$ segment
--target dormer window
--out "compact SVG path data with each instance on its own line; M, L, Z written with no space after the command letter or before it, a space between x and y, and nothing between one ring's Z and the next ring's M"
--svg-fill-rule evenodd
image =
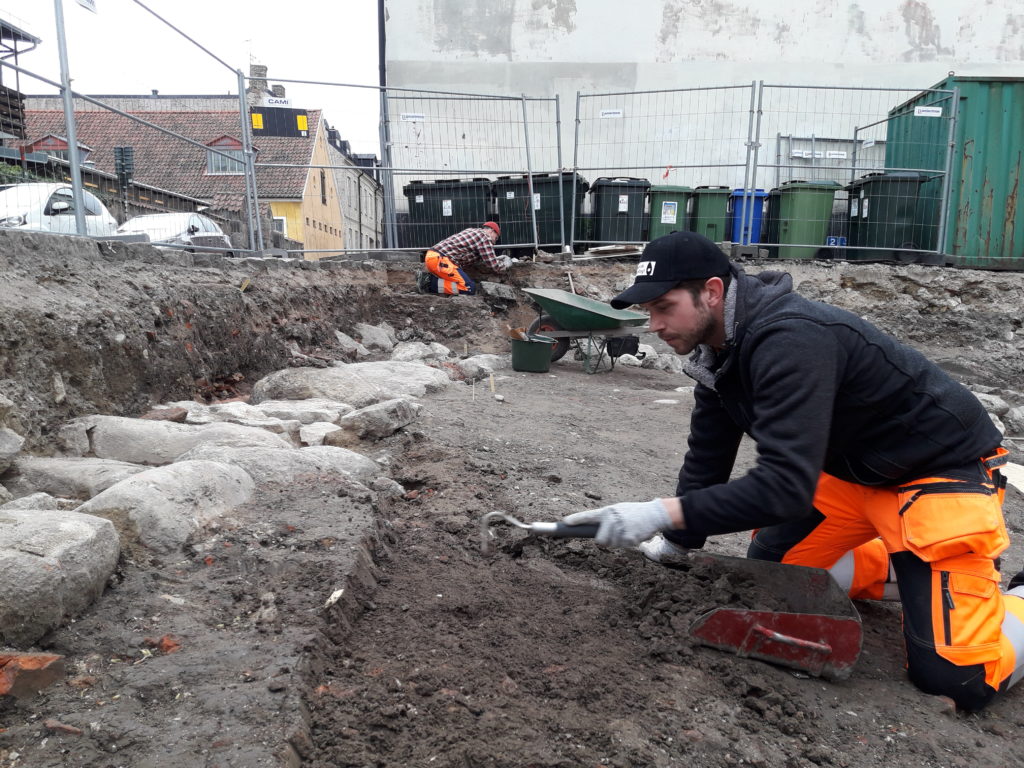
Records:
M49 134L43 138L34 142L27 147L27 151L32 152L42 152L51 157L65 161L70 161L69 146L65 138L51 134ZM80 163L86 161L93 149L83 144L78 143L78 151Z
M207 151L207 174L212 175L240 175L244 173L244 156L241 143L236 139L229 136L223 136L205 145L213 151Z

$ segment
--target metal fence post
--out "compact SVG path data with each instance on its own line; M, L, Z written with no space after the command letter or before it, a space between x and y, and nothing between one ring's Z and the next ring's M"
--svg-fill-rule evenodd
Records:
M951 175L953 159L956 145L956 128L958 119L959 99L959 87L954 87L952 95L952 101L947 138L948 143L941 196L939 207L940 211L936 244L936 252L941 254L946 252L946 241L949 219L952 212L949 209L951 185Z
M381 175L384 189L384 210L386 242L388 248L399 248L398 243L394 184L393 179L393 168L390 133L390 122L387 87L380 87L380 124L379 131L383 166Z
M521 94L522 101L523 125L523 129L527 170L527 181L529 201L528 204L530 212L531 223L533 235L533 240L534 254L539 248L539 235L537 227L536 208L534 194L532 161L528 125L529 121L526 98L525 94Z
M249 121L244 74L239 68L236 72L238 82L240 125L242 137L244 167L246 212L249 226L249 248L254 251L263 249L262 230L258 205L256 181Z
M561 143L561 126L559 97L556 93L555 100L555 120L556 142L556 162L558 177L559 203L560 247L560 252L565 253L566 236L564 208L563 171ZM573 175L571 192L573 204L575 204L575 175Z
M748 245L754 242L760 242L760 232L755 240L753 236L754 205L759 204L759 199L756 194L757 173L758 167L763 107L764 81L759 81L757 88L757 96L756 119L754 130L754 140L752 147L750 186L750 200L745 206L744 241Z
M578 172L578 161L581 101L581 92L577 91L576 98L576 104L572 171L574 180ZM571 250L575 251L575 241L576 231L575 227L577 215L576 207L574 203L570 219L570 230L569 245Z
M67 54L62 0L55 0L55 14L60 66L61 90L63 99L72 187L76 233L84 236L87 232L85 219L84 200L73 100Z

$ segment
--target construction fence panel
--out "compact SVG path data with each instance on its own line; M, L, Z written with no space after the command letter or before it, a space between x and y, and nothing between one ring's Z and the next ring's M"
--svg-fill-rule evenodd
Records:
M233 254L251 249L251 228L246 206L246 179L241 147L221 138L240 134L241 122L238 96L210 97L216 104L181 103L180 99L133 97L108 97L104 100L75 93L72 101L78 150L85 232L88 236L131 235L166 247ZM22 133L0 149L0 174L6 187L0 193L0 226L77 234L69 133L61 94L24 97ZM40 91L59 84L1 60L4 70L17 71L23 88L33 87ZM202 180L216 176L222 192L209 195ZM195 120L194 112L205 108L204 120Z
M754 111L754 83L750 85L577 95L573 169L590 181L585 205L572 224L574 241L591 246L640 243L675 230L696 230L716 241L732 240L731 212L742 200L749 177Z
M387 89L385 103L386 123L385 174L393 191L395 232L398 247L422 250L467 227L478 226L487 220L497 220L502 229L501 248L523 253L541 247L558 249L564 241L562 217L553 188L559 185L560 151L557 128L558 100L398 89Z
M762 225L754 228L751 241L780 258L836 258L856 260L939 263L946 224L951 138L955 130L957 101L954 91L795 86L759 83L758 112L751 190Z

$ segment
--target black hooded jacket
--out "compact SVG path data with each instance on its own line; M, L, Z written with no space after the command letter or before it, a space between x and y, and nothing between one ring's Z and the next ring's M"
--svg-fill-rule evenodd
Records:
M821 471L863 485L897 484L975 461L992 453L1002 439L978 398L921 355L850 312L794 294L790 275L771 271L751 277L733 266L736 300L733 339L710 366L714 387L697 383L688 446L676 491L683 505L686 531L673 531L672 539L686 546L701 546L706 536L767 526L807 516ZM757 443L757 464L747 475L729 482L740 439L745 432Z

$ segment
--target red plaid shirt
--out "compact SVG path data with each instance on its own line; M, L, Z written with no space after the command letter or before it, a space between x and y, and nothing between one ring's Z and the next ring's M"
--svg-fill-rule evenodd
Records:
M480 261L496 273L505 271L494 250L490 236L491 228L468 228L447 238L436 245L431 249L454 262L459 267L465 267Z

